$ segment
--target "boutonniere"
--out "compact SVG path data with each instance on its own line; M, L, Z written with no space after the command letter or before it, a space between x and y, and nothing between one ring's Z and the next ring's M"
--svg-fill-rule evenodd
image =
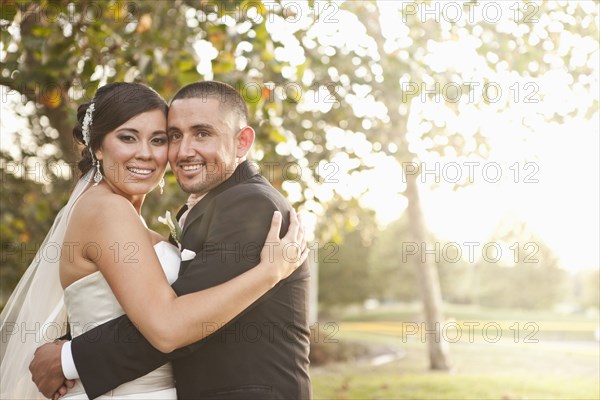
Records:
M158 217L158 221L168 227L171 235L180 247L181 245L180 240L182 232L181 227L176 219L172 217L171 212L167 210L164 217Z

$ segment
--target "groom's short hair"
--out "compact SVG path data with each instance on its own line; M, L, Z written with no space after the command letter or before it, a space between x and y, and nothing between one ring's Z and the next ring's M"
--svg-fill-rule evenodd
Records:
M229 85L218 81L204 81L189 84L180 89L176 94L171 101L171 106L177 99L184 99L197 98L205 101L210 98L219 101L219 106L221 110L234 112L237 116L242 126L248 125L249 121L249 114L247 106L242 97L236 89Z

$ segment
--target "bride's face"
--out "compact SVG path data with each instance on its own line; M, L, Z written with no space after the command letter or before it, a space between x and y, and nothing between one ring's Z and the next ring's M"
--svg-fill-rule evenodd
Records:
M161 110L153 110L135 116L105 136L100 148L95 154L97 159L101 160L103 166L104 178L114 191L127 197L147 194L157 186L165 171L167 162L168 144L166 129L166 118Z

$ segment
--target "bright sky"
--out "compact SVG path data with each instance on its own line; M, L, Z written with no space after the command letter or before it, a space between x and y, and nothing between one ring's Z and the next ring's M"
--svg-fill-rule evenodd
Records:
M597 129L600 125L596 114L595 121L563 127L561 131L547 132L532 145L540 158L534 163L540 168L536 172L532 166L526 170L520 165L521 175L518 184L512 181L515 169L509 169L510 164L504 164L503 172L510 178L498 183L490 183L482 180L456 193L445 190L424 190L423 201L428 224L441 238L458 242L473 241L485 242L501 220L511 218L526 222L530 230L550 246L559 257L563 266L570 269L585 268L596 268L600 265L598 256L599 230L599 185L600 181L598 155L600 133ZM525 183L525 176L531 173L538 183Z

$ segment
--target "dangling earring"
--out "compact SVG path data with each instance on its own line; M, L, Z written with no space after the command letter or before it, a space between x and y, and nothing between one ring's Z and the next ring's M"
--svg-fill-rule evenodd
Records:
M95 183L94 186L97 186L99 183L103 178L103 176L100 170L100 164L99 160L95 160L94 164L96 169L96 171L93 178Z
M162 195L164 191L165 181L163 176L159 182L160 194Z

